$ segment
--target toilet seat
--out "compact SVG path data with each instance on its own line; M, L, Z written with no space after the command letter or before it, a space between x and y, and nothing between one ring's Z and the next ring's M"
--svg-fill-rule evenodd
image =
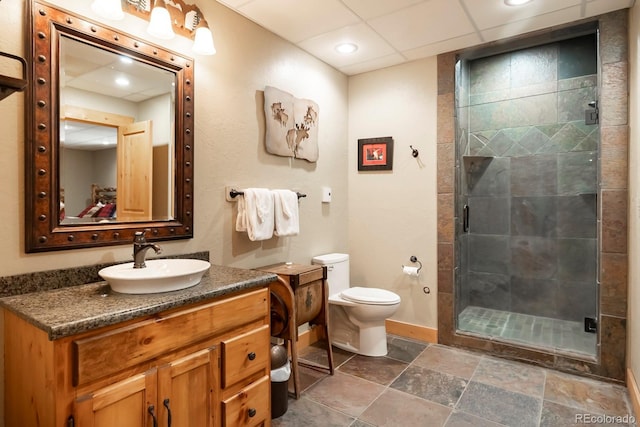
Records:
M383 289L375 288L352 287L341 292L340 295L345 300L358 303L376 305L392 305L400 302L400 297L395 293Z

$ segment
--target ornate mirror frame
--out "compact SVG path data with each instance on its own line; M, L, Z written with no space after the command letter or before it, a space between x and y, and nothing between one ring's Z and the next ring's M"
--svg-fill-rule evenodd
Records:
M147 235L150 241L193 238L193 217L194 67L193 60L96 22L36 0L31 0L29 13L30 22L26 39L30 47L29 82L25 107L26 124L25 163L25 250L29 253L132 243L135 231L151 229ZM175 100L175 186L174 190L175 208L173 220L162 221L126 222L68 225L61 225L59 219L60 204L59 85L59 42L61 34L100 48L127 55L137 60L176 73Z

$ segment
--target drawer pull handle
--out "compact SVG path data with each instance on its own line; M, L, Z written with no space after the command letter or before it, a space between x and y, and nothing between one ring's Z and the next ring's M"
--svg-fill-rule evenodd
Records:
M165 400L164 398L163 404L167 410L168 412L167 419L168 423L167 426L170 427L171 427L172 423L172 419L170 405L169 407L170 401L167 397Z
M254 408L249 408L248 411L248 415L251 419L252 418L257 414L257 410Z
M255 360L256 356L256 353L254 352L250 352L248 355L248 359L252 361Z
M148 408L148 413L152 416L153 422L153 427L157 427L157 419L155 413L154 405L150 405Z

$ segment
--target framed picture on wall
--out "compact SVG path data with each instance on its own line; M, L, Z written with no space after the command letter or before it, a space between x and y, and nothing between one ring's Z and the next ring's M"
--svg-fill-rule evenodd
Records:
M358 171L392 170L393 158L393 137L380 137L378 138L358 139Z

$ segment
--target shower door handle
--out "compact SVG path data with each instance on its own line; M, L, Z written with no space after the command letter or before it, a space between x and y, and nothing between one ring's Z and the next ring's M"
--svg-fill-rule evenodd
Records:
M467 232L469 229L469 207L468 205L464 205L463 210L463 232Z

